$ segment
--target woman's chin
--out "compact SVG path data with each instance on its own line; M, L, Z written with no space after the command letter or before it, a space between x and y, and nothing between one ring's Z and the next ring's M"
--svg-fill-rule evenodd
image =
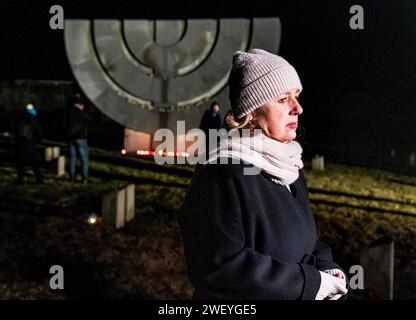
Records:
M288 133L285 138L286 141L290 141L295 139L296 137L296 132L294 131L295 132Z
M285 142L290 141L295 139L297 135L296 134L296 130L292 130L288 132L285 132L285 134L277 135L271 135L265 134L270 138L281 142Z

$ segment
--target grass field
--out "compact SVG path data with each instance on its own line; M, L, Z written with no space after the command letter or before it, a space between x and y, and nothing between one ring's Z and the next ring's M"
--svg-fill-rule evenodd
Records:
M14 185L16 172L8 152L2 152L0 159L0 299L70 299L74 298L187 299L191 297L192 288L187 277L181 239L176 217L176 213L182 202L193 171L191 166L158 166L149 159L136 159L97 149L91 149L91 179L88 185L77 183L72 184L61 178L57 178L45 167L46 183L42 185L34 185L32 176L26 185ZM395 239L395 299L415 299L416 278L412 272L416 267L415 241L416 237L416 179L378 170L331 164L322 172L305 169L313 211L321 232L322 239L332 247L337 261L348 271L350 265L357 264L360 250L374 240L387 235ZM85 222L92 211L99 213L102 195L129 183L134 183L136 187L136 218L120 230L116 231L101 222L94 225ZM65 291L53 291L49 289L49 267L56 264L63 265L65 272ZM362 299L366 296L359 291L350 293L350 299Z

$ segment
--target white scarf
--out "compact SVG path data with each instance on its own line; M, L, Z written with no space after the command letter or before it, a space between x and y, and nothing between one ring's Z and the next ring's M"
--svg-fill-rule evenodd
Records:
M301 157L302 149L299 143L295 141L289 141L285 143L272 139L261 133L248 137L241 137L233 138L229 137L226 141L222 141L217 148L212 150L209 154L207 162L215 162L221 157L238 159L260 168L272 176L272 181L279 184L288 185L294 182L299 177L299 170L303 168L303 163Z

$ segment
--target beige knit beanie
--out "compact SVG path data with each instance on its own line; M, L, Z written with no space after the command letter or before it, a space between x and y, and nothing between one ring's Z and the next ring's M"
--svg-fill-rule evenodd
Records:
M232 69L229 78L229 97L234 117L238 119L248 114L278 96L286 92L296 89L302 90L302 86L298 75L295 69L283 58L261 49L251 49L246 52L238 51L234 53Z

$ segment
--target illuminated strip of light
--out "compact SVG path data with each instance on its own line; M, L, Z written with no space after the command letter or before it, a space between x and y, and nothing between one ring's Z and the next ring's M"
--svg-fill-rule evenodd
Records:
M184 157L188 157L189 155L189 153L185 152L176 152L170 151L166 152L166 151L159 150L158 152L159 156L177 157L181 156ZM153 156L157 153L154 151L146 150L137 150L136 153L137 155L142 156ZM123 148L122 152L122 154L127 154L123 152L124 151L125 151Z

